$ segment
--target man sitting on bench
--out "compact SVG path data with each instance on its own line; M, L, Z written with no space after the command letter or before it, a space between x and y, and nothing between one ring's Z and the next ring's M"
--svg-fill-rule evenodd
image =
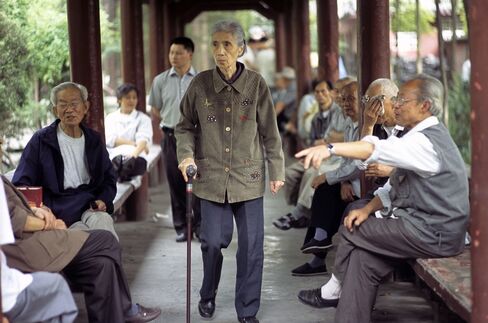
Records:
M438 80L426 75L420 75L400 86L400 92L393 102L397 123L409 131L401 138L391 137L384 141L372 136L365 137L362 141L310 148L298 153L295 157L305 157L304 165L318 167L323 159L329 158L331 154L385 164L396 167L388 182L365 207L350 211L339 231L340 237L336 256L334 273L329 281L319 289L301 291L298 296L301 301L314 307L325 307L338 306L334 321L343 323L356 322L370 322L379 282L392 270L394 261L417 258L451 257L463 251L469 213L468 184L463 160L447 129L436 117L441 114L443 106L443 86ZM380 219L370 215L381 209L388 212L389 217Z
M54 87L51 92L51 102L53 106L53 112L57 119L50 125L36 132L28 143L23 152L17 168L12 179L12 183L17 186L43 186L43 203L48 207L71 228L84 230L97 229L108 230L117 238L110 213L114 210L113 202L116 192L116 179L113 167L99 133L81 124L89 109L88 95L87 90L83 85L71 82L65 82Z
M38 208L34 214L23 196L5 177L1 176L5 189L12 227L16 239L15 243L3 246L2 250L6 256L9 267L25 272L43 271L54 272L61 271L69 282L84 293L88 316L90 322L149 322L160 316L161 312L160 308L148 308L132 302L128 284L122 267L121 254L121 248L118 242L110 232L105 230L94 230L90 231L58 229L65 226L62 220L56 219L55 215L47 208Z

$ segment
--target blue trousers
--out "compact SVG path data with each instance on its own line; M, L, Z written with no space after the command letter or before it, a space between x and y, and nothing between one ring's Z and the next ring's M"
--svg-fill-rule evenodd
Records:
M204 274L200 295L203 300L211 299L216 296L222 269L223 256L221 250L229 245L232 239L233 231L233 215L237 226L238 238L236 287L235 294L235 306L238 317L255 316L259 309L260 303L264 254L263 249L264 232L263 215L263 197L251 200L235 203L218 203L201 199L201 247L203 260Z

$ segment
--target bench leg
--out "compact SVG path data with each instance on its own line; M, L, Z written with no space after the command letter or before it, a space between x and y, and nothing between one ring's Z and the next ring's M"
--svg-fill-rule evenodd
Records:
M146 219L147 215L148 199L148 190L149 182L148 173L145 173L142 178L142 182L140 187L131 194L128 198L125 204L126 210L126 219L129 221L138 221Z

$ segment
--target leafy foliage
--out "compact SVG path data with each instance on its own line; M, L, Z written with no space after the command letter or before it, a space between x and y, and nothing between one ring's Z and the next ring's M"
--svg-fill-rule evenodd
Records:
M462 81L459 76L455 76L451 84L448 95L449 109L449 119L452 120L449 124L449 130L454 140L458 147L465 162L469 164L471 163L471 139L470 116L470 106L469 84Z
M0 4L0 60L1 64L0 73L0 93L2 97L0 101L0 136L13 134L18 126L18 120L12 118L22 107L28 103L28 95L30 87L29 72L33 69L29 58L29 52L26 44L27 40L27 36L23 28L22 20L14 21L7 13L18 13L21 18L22 7L26 3L18 0L18 6L12 1L3 0Z
M395 1L390 1L392 16L391 24L391 28L393 32L416 32L416 6L414 1L408 0L398 0L399 2L398 8L395 8ZM434 14L420 6L420 33L426 33L430 32L433 28L430 23L434 21Z

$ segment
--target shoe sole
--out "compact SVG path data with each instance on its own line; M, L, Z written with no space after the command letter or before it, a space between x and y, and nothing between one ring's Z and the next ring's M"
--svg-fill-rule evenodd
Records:
M292 273L292 276L304 277L307 276L315 276L326 275L329 273L327 272L320 272L318 273L302 274L296 273Z
M273 224L276 228L280 230L285 231L289 230L291 227L285 228L278 225L274 222L273 223Z
M323 246L315 246L306 248L301 250L303 252L301 253L307 254L320 252L326 250L327 250L333 247L333 244L329 244L331 245Z
M314 308L324 309L327 308L337 308L338 304L338 301L337 304L331 304L327 306L319 306L321 307L314 306L311 304L303 300L299 297L297 295L297 297L301 303L311 307Z

